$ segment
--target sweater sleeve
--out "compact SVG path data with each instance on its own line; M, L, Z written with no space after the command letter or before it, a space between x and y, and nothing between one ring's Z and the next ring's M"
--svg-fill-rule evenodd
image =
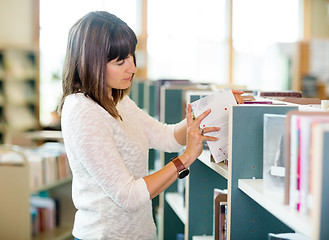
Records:
M135 179L125 165L116 146L113 136L113 130L109 121L107 112L99 106L91 101L86 101L82 103L73 104L66 100L62 114L62 130L66 149L70 162L73 171L80 168L81 163L91 178L114 202L127 211L135 211L150 200L150 196L145 182L143 178Z
M177 141L174 135L174 129L177 124L166 124L159 121L155 119L149 115L139 108L137 106L129 97L128 100L129 102L130 100L131 110L138 119L142 125L145 133L149 140L150 148L159 149L157 150L168 152L178 152L182 150L184 146L180 145Z

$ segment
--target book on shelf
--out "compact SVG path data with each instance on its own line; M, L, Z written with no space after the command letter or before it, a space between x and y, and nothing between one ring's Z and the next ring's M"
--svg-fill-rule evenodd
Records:
M286 125L286 140L287 144L286 157L286 168L285 191L285 203L305 215L309 215L313 207L313 190L314 186L313 179L316 174L314 171L314 166L318 160L314 156L316 152L313 142L318 137L313 133L315 126L320 124L329 123L329 112L312 112L292 111L287 114Z
M40 183L41 181L41 185L32 185L32 188L42 187L44 185L51 184L59 180L64 179L72 175L71 174L66 154L63 143L55 142L47 142L37 148L32 149L27 148L26 150L28 158L35 159L39 159L33 163L38 166L36 171L32 170L30 174L34 174L34 178L32 184L37 182Z
M50 142L42 145L38 147L19 147L22 154L12 151L0 152L0 164L4 165L24 165L24 159L22 153L26 158L28 166L29 164L30 184L30 189L36 189L46 186L44 185L52 184L57 181L63 179L70 177L71 173L63 143L54 142Z
M207 141L207 144L216 163L218 163L228 159L228 140L229 112L230 106L237 104L231 89L227 88L220 90L216 91L202 98L191 103L192 111L193 115L197 118L199 116L208 109L212 109L211 110L210 114L202 120L200 124L200 128L211 127L220 127L220 131L216 132L207 133L204 135L216 137L219 139L216 141Z
M278 193L283 196L284 191L285 167L285 132L284 128L286 115L280 114L264 114L263 139L263 172L264 192L268 191Z
M224 240L226 239L227 227L227 223L226 219L227 213L227 190L215 189L214 190L214 240Z
M284 97L282 98L276 98L276 99L281 101L284 102L296 104L305 105L317 105L321 104L321 99L317 98L308 98L300 97L302 98L296 97Z
M273 104L273 102L271 101L258 101L255 100L251 101L244 101L243 105L244 104Z
M328 146L329 132L329 122L323 122L319 123L312 124L312 128L311 155L313 164L310 173L310 179L312 180L310 183L310 196L322 196L311 200L314 207L309 214L314 218L314 225L320 227L318 228L323 229L321 235L324 236L329 236L329 229L327 228L327 224L329 221L329 210L328 206L329 196L327 188L325 185L329 182L329 178L327 172L329 164L329 150Z
M30 209L32 221L32 234L35 236L43 232L51 230L58 226L59 222L58 216L58 205L55 199L48 197L35 196L31 196L30 199Z
M212 154L210 154L210 161L214 163L216 163L216 162ZM228 165L228 159L226 159L223 161L221 162L224 163L227 167Z
M262 97L293 97L300 98L302 97L302 93L299 91L261 91L260 93L259 91L259 96Z

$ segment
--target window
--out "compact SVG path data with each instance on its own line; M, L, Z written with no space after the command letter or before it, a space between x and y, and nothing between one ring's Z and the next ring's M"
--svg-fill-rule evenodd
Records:
M159 0L153 1L149 0L148 5L148 78L157 80L162 78L177 79L187 79L198 82L204 82L227 83L228 73L228 44L227 13L227 0L206 0L201 2L196 0Z
M234 0L233 3L233 27L234 71L233 77L236 84L246 86L251 89L272 90L289 90L290 60L288 56L289 52L293 51L296 42L301 39L302 33L300 29L301 24L301 0L296 0Z
M290 89L291 65L289 54L297 41L301 39L301 0L233 0L233 41L234 59L233 66L230 66L229 55L230 13L229 4L231 0L205 0L201 2L196 0L147 0L147 74L149 80L166 79L187 79L197 82L210 82L218 84L229 84L229 69L233 67L233 83L250 89L273 90L286 90ZM51 122L50 112L55 111L61 95L61 76L68 31L74 22L89 11L98 10L105 10L115 14L124 20L139 36L142 16L140 9L144 1L138 0L72 0L68 1L64 0L52 1L40 0L40 46L41 58L40 91L41 99L40 104L42 125L47 125Z
M62 93L61 78L63 64L66 48L68 33L71 26L81 17L90 11L101 10L109 11L121 18L135 31L137 27L136 4L137 0L91 0L60 0L54 1L40 0L40 121L43 126L49 125L52 120L50 112L56 111Z

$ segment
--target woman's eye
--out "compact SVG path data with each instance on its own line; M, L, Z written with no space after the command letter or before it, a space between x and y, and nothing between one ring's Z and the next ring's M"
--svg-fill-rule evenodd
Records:
M123 65L125 61L124 59L117 62L118 65Z

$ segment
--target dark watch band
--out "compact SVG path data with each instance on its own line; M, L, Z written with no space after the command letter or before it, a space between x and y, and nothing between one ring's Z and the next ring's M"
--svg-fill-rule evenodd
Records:
M181 179L185 177L189 174L189 170L185 168L185 167L181 161L178 157L176 157L171 160L173 162L177 169L178 173L178 177Z

